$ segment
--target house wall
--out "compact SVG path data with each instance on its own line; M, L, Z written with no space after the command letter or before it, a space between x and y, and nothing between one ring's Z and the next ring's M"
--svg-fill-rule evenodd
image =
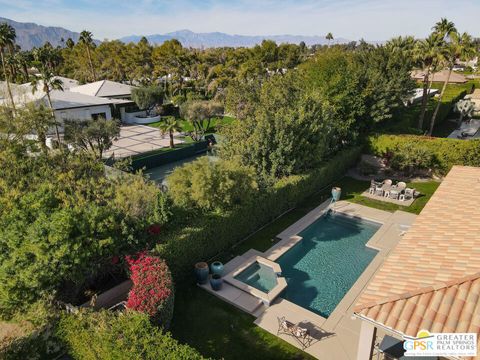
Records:
M92 119L92 115L105 113L105 117L108 121L112 119L111 108L109 105L100 105L98 106L93 106L78 108L70 109L56 110L55 113L56 118L59 122L63 124L63 120L70 119Z

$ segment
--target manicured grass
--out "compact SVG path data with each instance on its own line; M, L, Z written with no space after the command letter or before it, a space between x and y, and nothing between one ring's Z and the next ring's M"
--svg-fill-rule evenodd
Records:
M192 284L182 284L177 288L172 333L175 338L194 347L204 355L208 357L228 359L310 359L310 356L253 324L254 318ZM255 249L263 252L270 248L275 242L275 237L280 233L330 197L330 187L310 197L296 208L285 214L255 233L240 244L221 255L217 259L224 262L251 249ZM334 183L342 188L342 199L363 205L389 211L402 210L418 214L439 185L436 181L409 183L408 186L414 187L424 195L416 200L410 207L405 207L364 198L360 194L369 187L370 182L357 180L349 177L345 177Z
M210 125L206 132L207 133L214 133L216 132L218 127L220 126L229 124L236 120L235 119L235 118L227 116L222 117L224 118L213 118L210 123ZM190 132L194 130L193 125L188 121L183 119L179 119L182 129L183 132ZM149 126L159 128L162 121L161 121L149 124L147 125Z
M392 211L400 210L417 214L421 211L440 184L441 183L435 181L421 182L407 183L408 187L414 188L422 194L420 197L415 200L411 206L407 207L375 200L361 196L361 193L370 187L370 181L361 181L348 177L344 177L339 183L339 185L342 189L342 199L355 203L387 211Z
M178 288L176 292L175 309L171 331L173 336L181 342L186 343L195 348L204 356L219 359L243 360L266 359L278 360L297 359L314 359L314 358L257 326L253 323L254 318L192 284L188 286Z

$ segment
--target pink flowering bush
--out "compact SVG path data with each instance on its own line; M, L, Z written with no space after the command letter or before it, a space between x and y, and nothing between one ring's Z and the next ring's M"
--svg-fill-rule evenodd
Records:
M126 258L130 270L133 286L129 293L127 304L127 308L150 315L153 319L161 325L167 328L173 315L174 294L173 283L170 271L165 261L157 257L149 255L143 252L134 257L128 255Z

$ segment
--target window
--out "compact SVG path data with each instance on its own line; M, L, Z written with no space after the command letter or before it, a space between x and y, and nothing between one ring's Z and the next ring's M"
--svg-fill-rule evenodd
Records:
M101 118L106 119L106 114L107 113L104 112L100 113L92 114L91 116L93 120L97 120Z

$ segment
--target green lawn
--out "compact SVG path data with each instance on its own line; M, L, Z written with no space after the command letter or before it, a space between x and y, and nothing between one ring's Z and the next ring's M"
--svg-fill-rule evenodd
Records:
M438 187L440 183L436 181L406 183L408 187L414 188L422 194L420 197L415 200L411 206L407 207L375 200L361 196L362 192L369 188L371 182L367 181L360 181L349 177L345 177L339 182L339 186L342 187L342 199L355 203L387 211L392 211L400 210L417 214L420 212Z
M201 289L193 284L182 284L177 288L172 333L175 338L194 347L205 356L216 358L233 359L311 359L308 355L253 324L254 318L230 305ZM296 208L282 216L255 233L240 244L217 258L221 261L226 262L232 258L243 253L252 248L261 251L267 250L274 244L276 235L294 223L330 197L330 188L310 197ZM345 177L334 184L342 188L342 199L387 211L403 210L414 213L419 213L438 186L438 182L409 183L408 185L414 187L424 195L418 199L408 208L361 197L360 194L371 185L368 181L360 181L349 177Z
M202 355L217 359L247 360L262 359L282 360L293 359L314 359L314 358L264 330L254 324L254 318L240 310L208 293L194 284L178 288L176 292L175 309L171 332L176 339L197 349Z
M233 117L225 116L222 118L214 118L212 119L209 127L206 132L207 133L214 133L216 132L219 125L224 125L232 123L235 119ZM179 119L182 129L183 132L189 132L193 131L193 125L188 121L183 119ZM153 123L147 125L153 127L154 127L158 128L162 122L163 121L161 121Z

